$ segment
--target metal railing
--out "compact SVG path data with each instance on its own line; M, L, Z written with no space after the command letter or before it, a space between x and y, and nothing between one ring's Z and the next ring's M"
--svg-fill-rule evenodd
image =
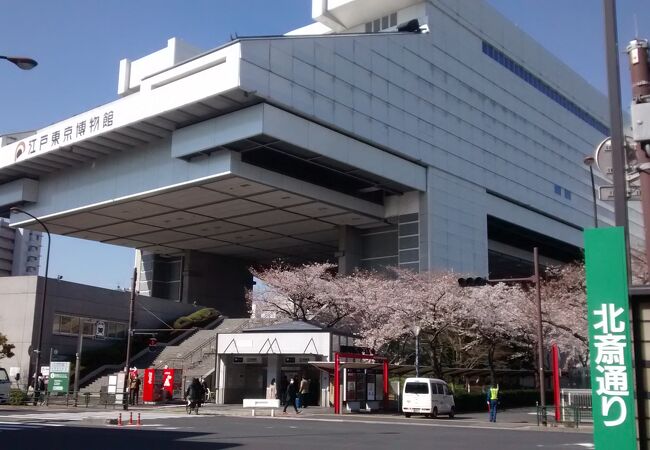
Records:
M538 405L536 414L537 418L537 426L546 426L550 423L549 418L554 423L564 424L564 425L577 428L582 424L589 423L593 423L593 417L591 408L575 406L566 406L562 407L562 411L560 421L556 423L554 414L555 410L555 406L542 407Z
M81 378L79 384L81 386L87 385L102 377L104 372L109 371L122 371L125 365L123 364L109 364L101 366ZM201 328L194 327L187 330L167 343L161 343L157 345L164 347L174 345L178 342L186 339L199 330ZM140 358L151 353L146 347L131 358L130 357L131 363L135 363Z
M561 389L561 413L562 421L565 422L572 421L574 416L577 416L577 420L583 423L593 422L592 409L592 393L590 389Z
M14 401L13 405L45 407L53 406L62 407L62 406L69 407L92 408L104 407L106 409L110 407L114 409L121 406L121 402L116 405L116 399L118 394L113 393L109 394L105 389L100 392L86 392L80 393L75 405L75 396L73 392L61 393L42 392L36 399L34 392L24 393L22 400L18 403Z
M206 355L216 354L216 333L182 357L171 358L164 361L155 367L160 368L164 365L168 365L173 367L192 368L198 365L205 359ZM205 351L207 347L207 351Z

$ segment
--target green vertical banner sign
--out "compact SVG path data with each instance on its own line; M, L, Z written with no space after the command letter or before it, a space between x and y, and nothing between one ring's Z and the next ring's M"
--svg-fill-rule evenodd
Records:
M624 231L622 227L611 227L585 230L585 252L591 375L593 416L594 420L594 441L596 450L637 450L631 347L629 306Z

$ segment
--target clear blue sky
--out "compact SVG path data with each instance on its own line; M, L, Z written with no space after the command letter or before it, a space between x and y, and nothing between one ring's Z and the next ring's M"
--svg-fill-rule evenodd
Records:
M121 58L136 59L164 47L168 38L176 36L207 50L228 41L231 34L246 35L280 34L311 22L311 0L52 0L4 1L2 8L3 23L0 29L0 54L31 56L39 61L39 66L31 72L20 71L8 64L0 64L0 79L2 83L2 107L0 111L0 134L43 127L112 100L116 98L118 63ZM606 92L606 78L604 62L602 4L601 0L488 0L491 4L600 90ZM63 237L53 237L49 276L105 287L128 286L134 258L134 250ZM634 14L638 15L639 30L642 37L650 37L650 9L646 0L623 0L619 2L619 43L622 49L634 35ZM630 102L625 58L621 55L624 104Z

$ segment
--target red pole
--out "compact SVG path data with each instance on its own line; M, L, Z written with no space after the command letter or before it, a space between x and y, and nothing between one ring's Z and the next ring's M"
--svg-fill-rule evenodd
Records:
M388 407L389 383L389 373L388 360L384 358L383 365L383 395L384 411L388 411Z
M339 377L340 368L339 363L339 353L335 351L334 358L335 356L334 377L334 402L335 414L340 414L340 409L339 405L340 401L339 399L340 395L339 386L340 382Z
M560 381L559 358L559 352L557 344L552 344L552 355L553 377L554 396L555 412L555 419L557 423L561 420L560 397Z

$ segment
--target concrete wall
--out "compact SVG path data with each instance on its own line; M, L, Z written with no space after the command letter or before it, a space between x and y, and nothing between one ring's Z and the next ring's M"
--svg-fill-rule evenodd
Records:
M577 229L592 225L592 199L588 171L582 160L605 135L484 53L483 41L495 46L602 123L607 123L606 97L483 2L433 1L426 2L430 34L337 36L242 41L241 86L279 106L404 157L431 166L439 180L428 180L431 190L443 185L464 187L456 192L427 192L428 215L435 214L447 224L426 225L430 234L423 242L429 255L421 255L422 267L444 266L460 270L483 271L487 260L483 214L489 214L517 223L517 209L502 218L503 209L491 210L468 196L493 191L532 211L543 211L576 227L556 224L545 234L574 243ZM611 205L599 202L599 216L606 222L613 220ZM635 211L631 212L632 232L640 235L641 216ZM462 228L469 233L469 242L455 242L454 231ZM455 204L443 207L453 197ZM460 210L477 207L460 215ZM473 264L475 257L484 260Z
M201 305L215 308L228 317L248 317L247 308L245 298L247 289L253 289L253 278L248 269L248 264L237 259L195 251L186 251L184 262L183 287L183 302L191 304L195 302Z
M130 293L100 288L60 280L48 279L41 364L46 365L51 347L57 348L61 358L74 359L78 340L77 336L56 335L52 333L52 323L54 314L61 314L127 323L128 319L129 301ZM14 358L0 360L0 368L20 367L23 375L27 373L30 365L29 346L36 348L38 332L36 328L40 322L40 314L44 279L40 277L28 276L24 277L0 277L0 331L8 337L10 343L16 345ZM135 328L165 328L165 325L144 309L145 308L169 323L179 317L190 313L197 309L193 306L150 297L138 296L136 300ZM97 349L121 343L126 344L124 340L97 339L86 337L83 344L85 350Z

